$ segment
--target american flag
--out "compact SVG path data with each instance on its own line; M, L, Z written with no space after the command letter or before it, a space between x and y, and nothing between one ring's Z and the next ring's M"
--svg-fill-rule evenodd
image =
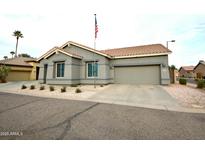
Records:
M98 28L96 15L95 13L95 38L97 38Z

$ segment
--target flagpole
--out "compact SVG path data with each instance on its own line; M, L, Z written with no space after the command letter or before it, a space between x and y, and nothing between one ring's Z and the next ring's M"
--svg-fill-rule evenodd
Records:
M94 14L95 18L95 30L94 43L94 48L96 51L96 14ZM95 74L97 73L94 73L94 71L95 71L97 70L93 70L93 74L94 78L94 88L96 88L96 79ZM94 66L93 69L95 68L96 62L95 58L95 54L93 53L94 62Z
M94 48L96 51L96 33L97 35L96 30L96 25L97 27L96 23L97 25L96 20L96 14L94 14L95 20L95 29L94 42Z

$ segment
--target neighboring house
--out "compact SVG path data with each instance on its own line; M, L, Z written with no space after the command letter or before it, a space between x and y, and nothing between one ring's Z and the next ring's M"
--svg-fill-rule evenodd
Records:
M9 67L10 67L11 70L10 71L7 78L7 81L21 81L32 80L36 80L38 76L38 70L37 63L36 59L32 58L20 57L15 57L17 58L13 58L4 60L0 60L0 67L1 65L5 65Z
M194 72L194 66L182 66L181 68L180 66L179 73L179 77L192 78L194 78L196 76Z
M69 41L60 47L54 47L39 58L40 66L39 79L40 83L55 84L107 84L111 83L134 84L169 84L170 80L168 66L168 54L172 52L162 45L158 44L139 46L106 50L99 51L83 45L73 42Z
M196 73L196 77L200 79L205 79L205 61L202 60L200 61L199 62L194 68L194 72Z

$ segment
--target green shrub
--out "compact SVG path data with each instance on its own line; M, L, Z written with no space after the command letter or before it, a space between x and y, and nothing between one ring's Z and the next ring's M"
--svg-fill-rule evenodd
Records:
M11 70L10 67L8 67L4 65L2 66L0 66L0 82L5 83L6 82L6 78L8 75L8 74L10 71Z
M26 89L28 87L24 85L23 86L22 84L21 89Z
M81 89L77 88L75 91L75 93L81 93L82 92Z
M31 90L35 89L35 85L31 85L30 88Z
M45 88L45 86L40 86L40 90L44 90Z
M179 81L180 84L185 85L187 84L187 80L184 78L180 78Z
M65 86L61 88L61 93L66 92L66 87Z
M205 87L205 80L198 80L197 84L197 88L200 88L201 89Z
M54 86L49 86L50 91L54 91L55 90Z

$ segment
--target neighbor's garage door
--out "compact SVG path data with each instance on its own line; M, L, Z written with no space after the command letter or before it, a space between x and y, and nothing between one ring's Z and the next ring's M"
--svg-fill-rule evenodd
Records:
M26 71L13 71L9 72L7 79L7 81L24 81L29 80L30 76L30 73L32 72Z
M128 84L160 84L160 67L158 66L134 66L132 67L116 67L114 68L115 74L115 83Z

